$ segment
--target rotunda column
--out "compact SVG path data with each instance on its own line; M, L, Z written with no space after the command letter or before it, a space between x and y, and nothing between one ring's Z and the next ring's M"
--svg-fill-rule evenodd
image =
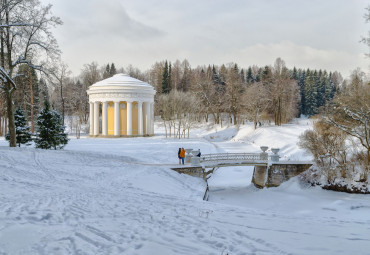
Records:
M138 135L143 135L143 115L142 102L139 101L138 104Z
M94 134L95 136L99 135L99 102L95 101L97 102L94 102Z
M153 135L154 133L154 104L153 102L150 104L151 108L151 127L150 132L151 130L150 134Z
M107 136L108 132L107 117L107 109L108 103L106 100L104 103L103 101L102 114L102 135Z
M132 135L132 101L127 101L127 135L130 136Z
M89 131L90 136L94 135L94 103L92 102L90 102L90 109L89 113L90 123L90 133Z
M150 133L150 125L151 127L150 121L151 117L150 119L150 104L149 102L145 102L145 112L146 128L146 134L149 135Z
M119 101L114 101L114 136L118 136L120 135L120 131L119 129L120 125L119 118Z

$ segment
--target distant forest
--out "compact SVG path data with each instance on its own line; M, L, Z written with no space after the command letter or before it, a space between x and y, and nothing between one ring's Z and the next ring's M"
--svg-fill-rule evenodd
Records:
M156 99L156 116L160 115L164 119L171 119L171 115L185 114L192 115L192 119L199 121L203 118L206 122L210 120L219 125L225 116L235 125L248 121L253 121L256 126L267 121L280 125L302 115L312 116L318 113L320 108L333 98L343 81L341 74L337 72L329 72L325 70L297 69L288 69L279 57L272 66L259 67L255 65L244 68L235 63L192 67L186 59L182 61L178 60L172 63L166 60L155 63L148 71L143 71L130 65L125 68L116 68L114 63L99 66L96 62L84 65L80 74L76 77L71 77L67 66L63 64L49 76L37 72L26 64L18 66L16 79L17 89L14 94L14 108L24 110L33 132L35 119L41 110L45 99L49 100L53 108L65 115L74 116L80 124L87 123L89 107L86 91L89 86L99 81L110 77L117 73L124 73L153 85L157 92ZM4 135L6 124L6 108L5 101L1 99L1 135ZM166 102L172 98L177 97L181 98L183 106L176 112L175 103Z

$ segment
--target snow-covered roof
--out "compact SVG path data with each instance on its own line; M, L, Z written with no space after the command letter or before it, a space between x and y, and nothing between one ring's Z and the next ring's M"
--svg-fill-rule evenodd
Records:
M130 75L120 73L115 75L114 76L98 82L90 86L87 92L90 102L99 102L120 100L121 101L141 101L154 102L154 96L156 92L154 88L149 84L129 76Z
M119 73L111 77L98 82L90 86L91 87L111 86L127 86L132 87L130 86L141 87L146 87L153 88L151 85L147 83L134 78L126 74Z

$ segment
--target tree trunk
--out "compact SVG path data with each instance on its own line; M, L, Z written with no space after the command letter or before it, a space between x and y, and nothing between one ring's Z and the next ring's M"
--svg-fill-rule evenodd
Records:
M34 103L33 86L32 79L30 70L29 69L28 67L28 72L30 84L30 90L31 104L30 108L31 120L31 132L34 133Z
M61 93L62 109L62 122L64 126L65 112L65 104L63 96L63 84L61 83L60 85L61 89Z
M234 111L233 115L233 119L234 123L232 124L237 125L237 115Z
M7 133L7 132L8 126L7 128L8 125L7 118L4 118L4 137Z
M3 132L2 133L2 129L3 125L2 127L3 117L1 115L1 111L0 114L0 136L2 136Z
M280 126L281 126L282 118L281 100L281 96L278 96L277 103L277 108L274 115L275 119L275 125Z
M8 81L5 86L5 93L7 109L8 125L9 133L10 137L9 144L10 147L16 147L16 143L15 124L13 111L12 92L10 91L11 85L9 81Z

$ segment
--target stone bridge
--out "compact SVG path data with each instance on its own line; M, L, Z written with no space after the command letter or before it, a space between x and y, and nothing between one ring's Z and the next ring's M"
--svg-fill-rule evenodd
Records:
M279 149L272 148L271 150L274 154L269 154L265 151L269 148L266 146L261 146L262 153L227 153L205 154L200 157L194 155L198 155L199 151L194 151L191 149L187 149L186 162L192 164L188 166L172 168L180 173L184 173L196 176L202 177L207 181L208 174L213 172L216 168L232 166L254 166L254 169L252 181L256 187L262 188L267 187L275 187L288 180L292 177L296 176L305 171L312 165L312 162L298 161L279 161L279 154L278 156Z

